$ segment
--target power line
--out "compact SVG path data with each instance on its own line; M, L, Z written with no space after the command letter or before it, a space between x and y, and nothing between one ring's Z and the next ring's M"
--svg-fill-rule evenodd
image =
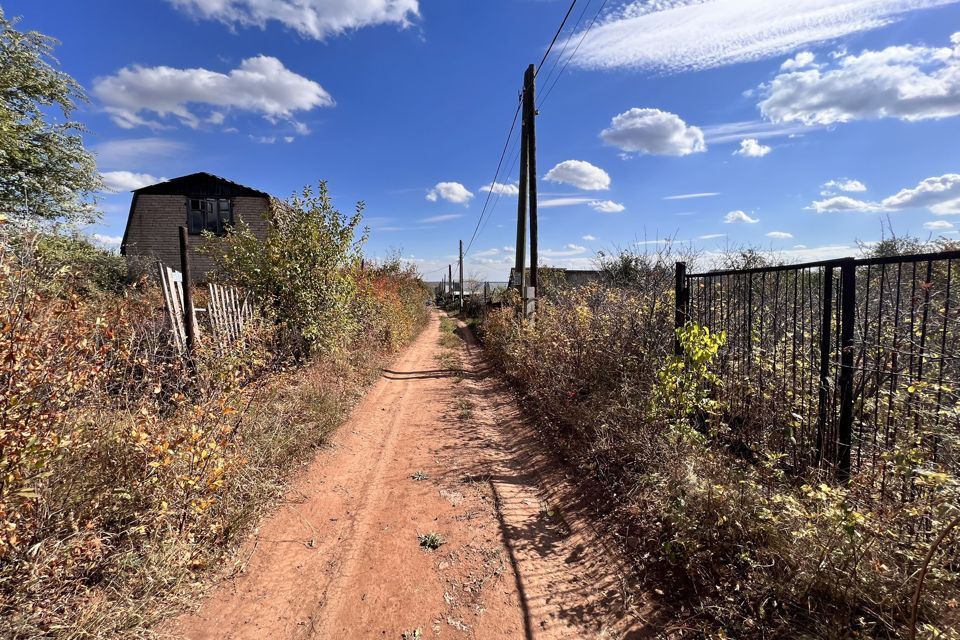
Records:
M554 79L553 82L546 92L537 108L541 108L545 103L550 94L572 60L576 55L580 47L583 43L587 35L593 27L609 0L604 0L586 29L583 33L577 45L564 64L559 73Z
M495 174L476 225L471 237L464 255L468 254L477 235L481 222L489 204L493 191L497 189L497 180L512 137L520 110L519 103L514 114L503 150L500 157Z
M535 79L541 69L544 62L549 55L561 32L573 10L576 4L577 0L572 0L570 5L548 48L543 57L538 65L534 74Z
M563 46L558 55L554 57L550 70L543 82L543 86L546 86L550 81L565 53L570 43L571 38L567 37L564 41ZM588 0L579 14L577 21L573 27L571 33L576 33L578 28L590 6L593 0Z
M494 177L474 229L463 256L467 256L477 236L490 202L494 190L498 190L498 196L500 195L497 185L504 159L507 153L521 108L521 104L518 104L514 114L502 152L498 162ZM534 79L551 52L566 23L575 7L577 0L572 0L564 17L554 35L550 44L535 71Z

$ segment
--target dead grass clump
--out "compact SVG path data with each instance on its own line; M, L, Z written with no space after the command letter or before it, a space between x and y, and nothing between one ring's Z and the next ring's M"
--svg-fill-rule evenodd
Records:
M856 477L843 487L812 474L800 477L786 473L775 455L746 460L727 449L729 431L719 389L729 382L714 375L715 360L725 338L690 324L680 335L688 359L673 358L672 265L663 264L618 287L595 285L557 292L539 302L536 324L520 322L512 308L491 313L485 323L486 346L526 397L548 435L583 472L608 487L639 563L662 590L669 584L677 623L672 627L679 636L759 638L778 637L897 637L907 629L915 580L931 541L921 530L941 531L957 511L960 483L948 473L931 473L923 460L909 461L910 452L902 451L899 482L920 482L912 503L896 509L872 508L858 496L867 482ZM930 637L957 637L954 622L960 596L954 551L942 549L933 554L921 602L922 633Z
M163 304L155 288L144 280L114 293L87 294L89 284L77 289L69 272L55 283L38 267L29 242L0 243L0 637L101 638L148 636L150 625L165 617L202 584L206 572L219 569L235 545L281 493L291 469L305 461L343 419L390 354L418 331L425 316L420 286L411 274L369 270L363 275L363 311L377 317L355 316L377 331L353 333L346 346L295 367L280 354L273 323L262 322L224 354L200 347L196 375L190 375L165 338Z

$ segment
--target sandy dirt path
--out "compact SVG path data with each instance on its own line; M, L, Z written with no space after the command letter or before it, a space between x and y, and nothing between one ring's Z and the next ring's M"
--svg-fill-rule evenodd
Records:
M630 571L590 523L591 501L567 480L560 465L538 445L534 431L520 417L514 397L491 372L472 336L461 327L457 349L441 349L438 315L433 317L428 328L384 373L326 448L292 484L285 503L263 521L241 552L245 570L221 582L194 612L171 622L165 630L176 636L194 639L313 638L453 638L520 639L652 637L654 631L643 624L651 609L631 587ZM420 547L418 535L437 533L446 542L433 552Z

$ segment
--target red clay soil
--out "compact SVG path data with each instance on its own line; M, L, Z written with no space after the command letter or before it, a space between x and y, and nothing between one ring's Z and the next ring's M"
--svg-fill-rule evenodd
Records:
M193 613L171 621L163 631L190 639L373 638L450 638L519 639L652 637L657 631L644 625L652 605L633 591L629 566L589 521L592 508L565 477L563 467L539 446L533 429L520 418L516 398L491 371L469 333L460 327L459 370L441 355L439 321L435 315L426 331L384 373L331 442L293 483L286 501L264 521L242 550L243 570L223 579ZM423 549L417 536L438 533L445 542L434 552Z

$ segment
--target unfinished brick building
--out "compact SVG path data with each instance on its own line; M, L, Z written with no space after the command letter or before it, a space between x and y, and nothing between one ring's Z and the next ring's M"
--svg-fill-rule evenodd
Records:
M215 258L197 250L211 241L202 232L207 231L215 235L222 235L228 227L244 221L257 237L264 238L267 231L270 196L266 193L202 171L134 190L120 253L131 258L158 260L178 270L180 266L178 227L186 226L190 235L190 249L192 280L204 282L215 265Z

